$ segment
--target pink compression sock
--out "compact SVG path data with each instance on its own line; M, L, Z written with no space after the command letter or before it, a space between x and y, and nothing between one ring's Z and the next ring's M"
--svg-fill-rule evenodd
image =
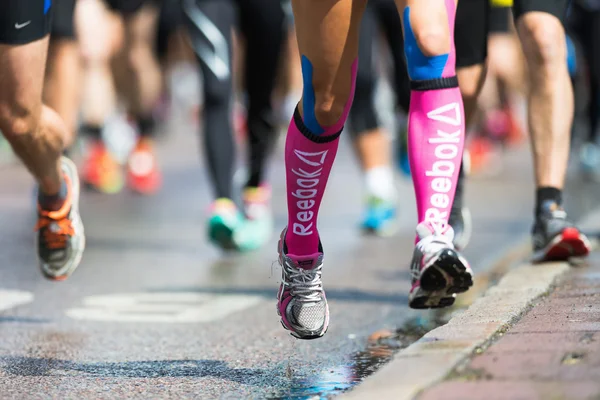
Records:
M463 103L455 73L454 23L455 15L455 5L453 0L446 0L446 6L450 31L451 49L449 54L431 57L425 57L418 48L409 21L410 9L405 9L404 16L406 36L407 60L411 77L411 97L408 130L408 148L410 165L416 197L419 223L426 221L442 229L447 223L453 201L463 153L465 125Z
M285 241L289 254L306 255L318 252L319 246L319 236L317 230L318 213L329 175L337 152L340 134L345 122L353 100L357 65L357 59L352 66L352 83L350 96L340 119L335 125L328 127L318 127L314 113L314 92L312 88L312 67L306 58L303 58L303 68L304 82L303 103L304 119L297 109L290 123L286 137L285 154L288 218L288 226Z

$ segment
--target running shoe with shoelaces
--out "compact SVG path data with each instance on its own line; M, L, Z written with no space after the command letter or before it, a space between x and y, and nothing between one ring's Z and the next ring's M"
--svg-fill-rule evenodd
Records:
M84 228L79 213L79 205L80 183L75 165L65 157L61 158L61 167L67 187L67 197L61 209L54 211L47 211L38 206L38 221L36 227L36 245L40 268L45 277L54 280L64 280L77 268L81 260L85 246Z
M409 295L409 307L417 309L438 308L451 306L454 302L457 294L467 291L473 284L473 278L471 269L468 263L455 249L453 243L454 232L451 226L447 224L440 228L428 222L423 222L418 225L416 230L419 240L415 247L411 264L412 286Z
M290 331L291 335L299 339L309 340L322 337L327 332L329 321L329 310L321 279L323 264L323 250L320 243L318 252L304 256L289 254L285 242L286 228L282 233L278 244L279 262L282 268L282 280L278 295L277 311L284 328Z
M124 185L124 178L121 166L115 158L111 154L107 148L101 140L92 141L88 149L88 153L84 159L82 171L82 179L86 187L107 194L112 194L120 192Z
M588 255L590 251L591 245L587 237L571 222L567 219L567 215L563 208L553 201L549 200L544 202L541 207L541 211L534 224L532 232L533 246L534 253L532 259L534 262L553 261L566 261L572 257L583 257Z

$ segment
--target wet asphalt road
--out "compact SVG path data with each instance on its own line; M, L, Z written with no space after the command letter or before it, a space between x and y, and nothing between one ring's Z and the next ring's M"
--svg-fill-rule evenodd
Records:
M165 176L165 189L155 197L141 198L126 192L113 196L84 193L81 206L89 244L80 269L66 282L46 282L37 271L32 245L33 211L31 197L31 179L18 166L0 169L0 249L0 398L307 398L312 395L329 396L347 389L372 369L374 360L362 353L368 334L383 328L392 329L421 314L407 309L408 272L415 221L413 188L405 180L400 183L402 217L400 234L388 239L364 238L357 230L362 198L360 179L349 146L343 144L320 213L320 230L327 252L324 279L331 310L331 328L323 339L306 342L294 340L281 327L274 307L280 272L275 253L277 231L266 249L255 254L225 256L206 242L203 220L210 196L206 175L198 162L196 137L179 133L162 144L161 153ZM529 231L532 206L531 169L526 149L507 156L505 171L497 178L473 179L467 189L475 224L475 234L466 253L476 272L485 268L493 258L518 241ZM280 230L285 220L285 206L282 151L277 152L271 170L277 226Z

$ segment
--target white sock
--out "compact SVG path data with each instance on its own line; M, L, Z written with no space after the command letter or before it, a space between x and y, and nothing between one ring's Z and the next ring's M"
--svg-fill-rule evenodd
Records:
M397 195L396 190L393 171L391 166L382 166L378 167L372 168L365 172L365 183L367 191L369 195L388 201L394 201Z

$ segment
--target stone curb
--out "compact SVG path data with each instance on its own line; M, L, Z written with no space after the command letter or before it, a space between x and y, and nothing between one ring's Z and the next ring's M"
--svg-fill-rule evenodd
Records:
M442 380L458 365L483 346L497 333L505 331L525 313L536 299L546 294L556 280L571 268L565 261L540 265L524 264L517 268L511 270L494 286L473 302L467 310L451 319L448 323L429 332L419 340L400 352L387 364L351 391L341 396L345 400L372 398L396 400L412 399L425 389ZM600 210L591 213L581 221L582 229L600 226Z

